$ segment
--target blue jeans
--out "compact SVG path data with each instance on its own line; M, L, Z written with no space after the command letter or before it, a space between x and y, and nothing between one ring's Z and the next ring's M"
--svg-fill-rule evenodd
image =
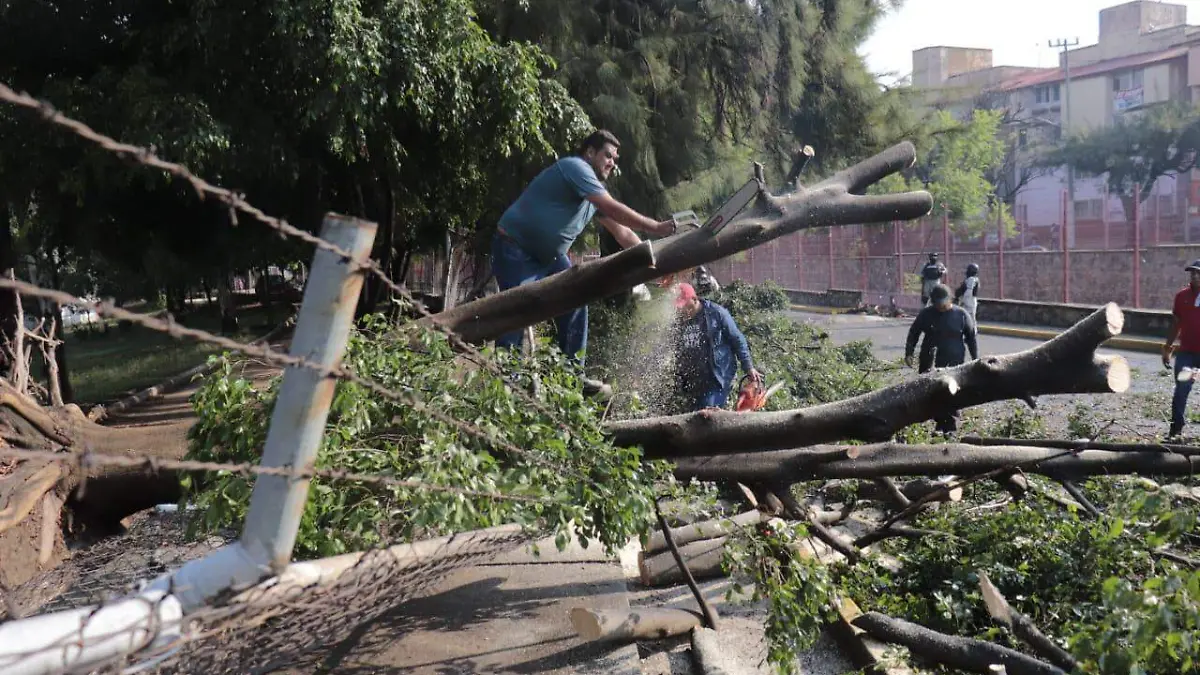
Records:
M492 259L493 271L501 291L539 280L570 268L572 263L566 255L561 255L550 264L542 263L531 256L514 241L497 233L492 241ZM582 367L587 344L588 326L587 305L570 311L556 318L558 347ZM519 348L523 343L524 331L516 331L500 336L496 341L498 347Z
M1189 378L1184 382L1178 381L1178 376L1183 368L1195 368L1200 367L1200 352L1193 352L1179 351L1175 353L1174 373L1176 377L1174 393L1172 404L1172 416L1171 429L1178 431L1185 425L1187 401L1194 382Z
M698 397L693 406L693 411L698 411L709 407L723 408L728 401L729 391L729 387L721 387L718 385Z

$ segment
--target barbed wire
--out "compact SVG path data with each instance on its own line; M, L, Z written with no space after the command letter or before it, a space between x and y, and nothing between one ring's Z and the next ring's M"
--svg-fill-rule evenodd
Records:
M0 446L0 457L30 460L46 460L77 465L81 469L92 467L113 467L144 468L148 473L169 470L192 472L215 472L226 471L246 476L278 476L296 479L309 479L322 478L331 480L348 481L391 487L411 488L505 501L516 501L553 504L558 502L550 498L471 489L375 474L360 473L337 469L309 469L288 466L271 467L253 463L232 463L192 460L181 460L146 455L103 453L88 450L78 451L68 449L64 451L42 450Z
M285 236L291 236L338 256L344 261L370 273L414 308L428 323L429 327L447 338L453 346L480 360L478 364L486 368L494 375L503 378L504 374L498 366L451 329L435 320L435 315L403 285L392 279L374 259L358 260L348 251L322 238L290 224L284 219L273 217L247 202L241 193L208 182L181 164L168 161L157 156L152 149L122 142L95 130L85 123L66 116L49 103L16 91L0 82L0 100L38 112L46 121L64 128L114 154L126 156L147 167L159 169L188 182L202 199L207 196L217 199L229 207L232 220L236 224L236 212L241 211ZM573 433L570 427L561 421L560 416L545 406L533 396L517 388L513 388L517 395L541 413L552 419L561 432Z
M381 396L410 406L418 412L429 416L507 453L525 458L548 469L559 471L563 468L546 461L504 439L497 438L476 426L436 410L414 395L394 390L340 366L325 366L305 358L274 351L267 342L257 347L199 329L182 326L169 317L162 319L130 311L104 301L88 301L63 291L48 289L23 281L0 277L0 288L7 288L28 296L46 299L59 304L70 304L82 306L101 314L128 321L146 328L178 338L189 338L250 356L259 357L273 365L302 368L313 371L322 377L339 379L351 382Z

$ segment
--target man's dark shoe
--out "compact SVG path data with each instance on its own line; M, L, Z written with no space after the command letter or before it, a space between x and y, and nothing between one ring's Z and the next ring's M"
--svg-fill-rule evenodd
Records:
M1182 426L1171 425L1167 437L1170 439L1175 439L1180 437L1182 433Z
M596 397L602 399L606 399L612 396L612 391L611 386L599 380L585 377L581 378L583 394L588 397Z

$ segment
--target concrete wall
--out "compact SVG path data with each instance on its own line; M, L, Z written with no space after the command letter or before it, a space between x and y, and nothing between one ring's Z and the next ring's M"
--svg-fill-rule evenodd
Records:
M1092 313L1100 306L1096 305L1050 303L1038 303L1008 300L980 299L977 317L979 321L1062 328L1068 328ZM1138 310L1122 307L1125 319L1123 334L1150 337L1165 337L1170 327L1171 317L1170 312L1163 310Z
M842 289L832 289L820 292L810 291L802 291L787 289L786 292L791 302L801 305L851 309L859 306L863 298L862 291Z
M1106 74L1082 79L1072 79L1070 89L1070 102L1068 106L1068 128L1071 134L1109 125L1112 119L1112 86L1110 76Z

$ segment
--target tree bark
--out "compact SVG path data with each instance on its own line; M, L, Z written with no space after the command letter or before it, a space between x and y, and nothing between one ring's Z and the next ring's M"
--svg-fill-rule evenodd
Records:
M1129 387L1130 372L1127 362L1120 355L1095 355L1096 347L1122 330L1123 314L1112 302L1053 339L1025 352L988 357L954 368L941 370L860 396L804 409L746 414L729 411L702 411L683 415L609 422L604 428L617 446L641 446L648 458L671 458L744 452L748 448L771 450L850 439L879 442L912 424L947 415L953 411L998 400L1017 398L1031 401L1034 396L1053 394L1124 392Z
M1036 653L1064 671L1073 672L1079 667L1079 663L1065 650L1038 629L1029 618L1014 610L1000 592L991 582L985 571L979 569L978 574L981 591L990 616L995 620L1010 629L1016 637L1029 646Z
M430 319L458 333L468 342L480 342L558 316L566 311L663 276L710 262L800 230L848 224L880 223L918 218L932 209L932 196L923 191L892 195L863 196L867 188L887 176L912 166L916 157L914 146L906 141L810 187L779 198L761 192L755 204L716 235L705 229L692 229L655 242L655 264L628 264L622 258L640 256L629 250L578 266L574 275L566 272L453 308ZM613 273L591 274L589 269L602 266ZM578 283L581 277L591 279L591 284Z
M1194 474L1200 463L1191 456L1153 452L1119 452L1092 450L1075 453L1060 449L1016 446L977 446L958 443L935 445L910 445L894 443L854 446L860 452L857 459L829 460L829 446L712 457L695 457L676 460L675 474L678 479L757 481L771 480L791 483L824 478L868 479L887 476L938 476L950 474L967 476L1018 466L1025 472L1069 480L1108 474L1168 475L1189 476Z
M1118 443L1098 442L1086 440L1038 439L1016 439L967 436L960 439L961 443L972 445L995 446L1033 446L1051 448L1082 450L1102 450L1116 452L1153 452L1177 454L1187 456L1200 456L1200 447L1176 444L1136 443Z
M988 673L991 665L1002 664L1010 675L1066 675L1063 670L1011 649L983 641L943 634L913 623L876 612L867 612L856 618L853 624L881 640L906 647L916 656L973 672Z
M695 579L705 579L723 576L724 572L722 566L723 551L727 538L721 538L699 541L680 548L680 553ZM641 581L644 586L650 587L676 584L684 581L683 573L678 567L672 553L666 552L651 556L640 555L639 566Z
M767 515L760 511L753 510L728 518L719 518L681 526L670 529L670 533L678 546L683 546L692 542L721 537L741 528L754 525L767 520ZM660 530L651 534L644 552L648 554L658 553L667 550L668 546L664 533Z
M682 635L701 625L700 614L689 610L668 608L641 608L597 610L577 607L571 609L569 613L571 624L581 638L592 641L619 642L660 639Z

